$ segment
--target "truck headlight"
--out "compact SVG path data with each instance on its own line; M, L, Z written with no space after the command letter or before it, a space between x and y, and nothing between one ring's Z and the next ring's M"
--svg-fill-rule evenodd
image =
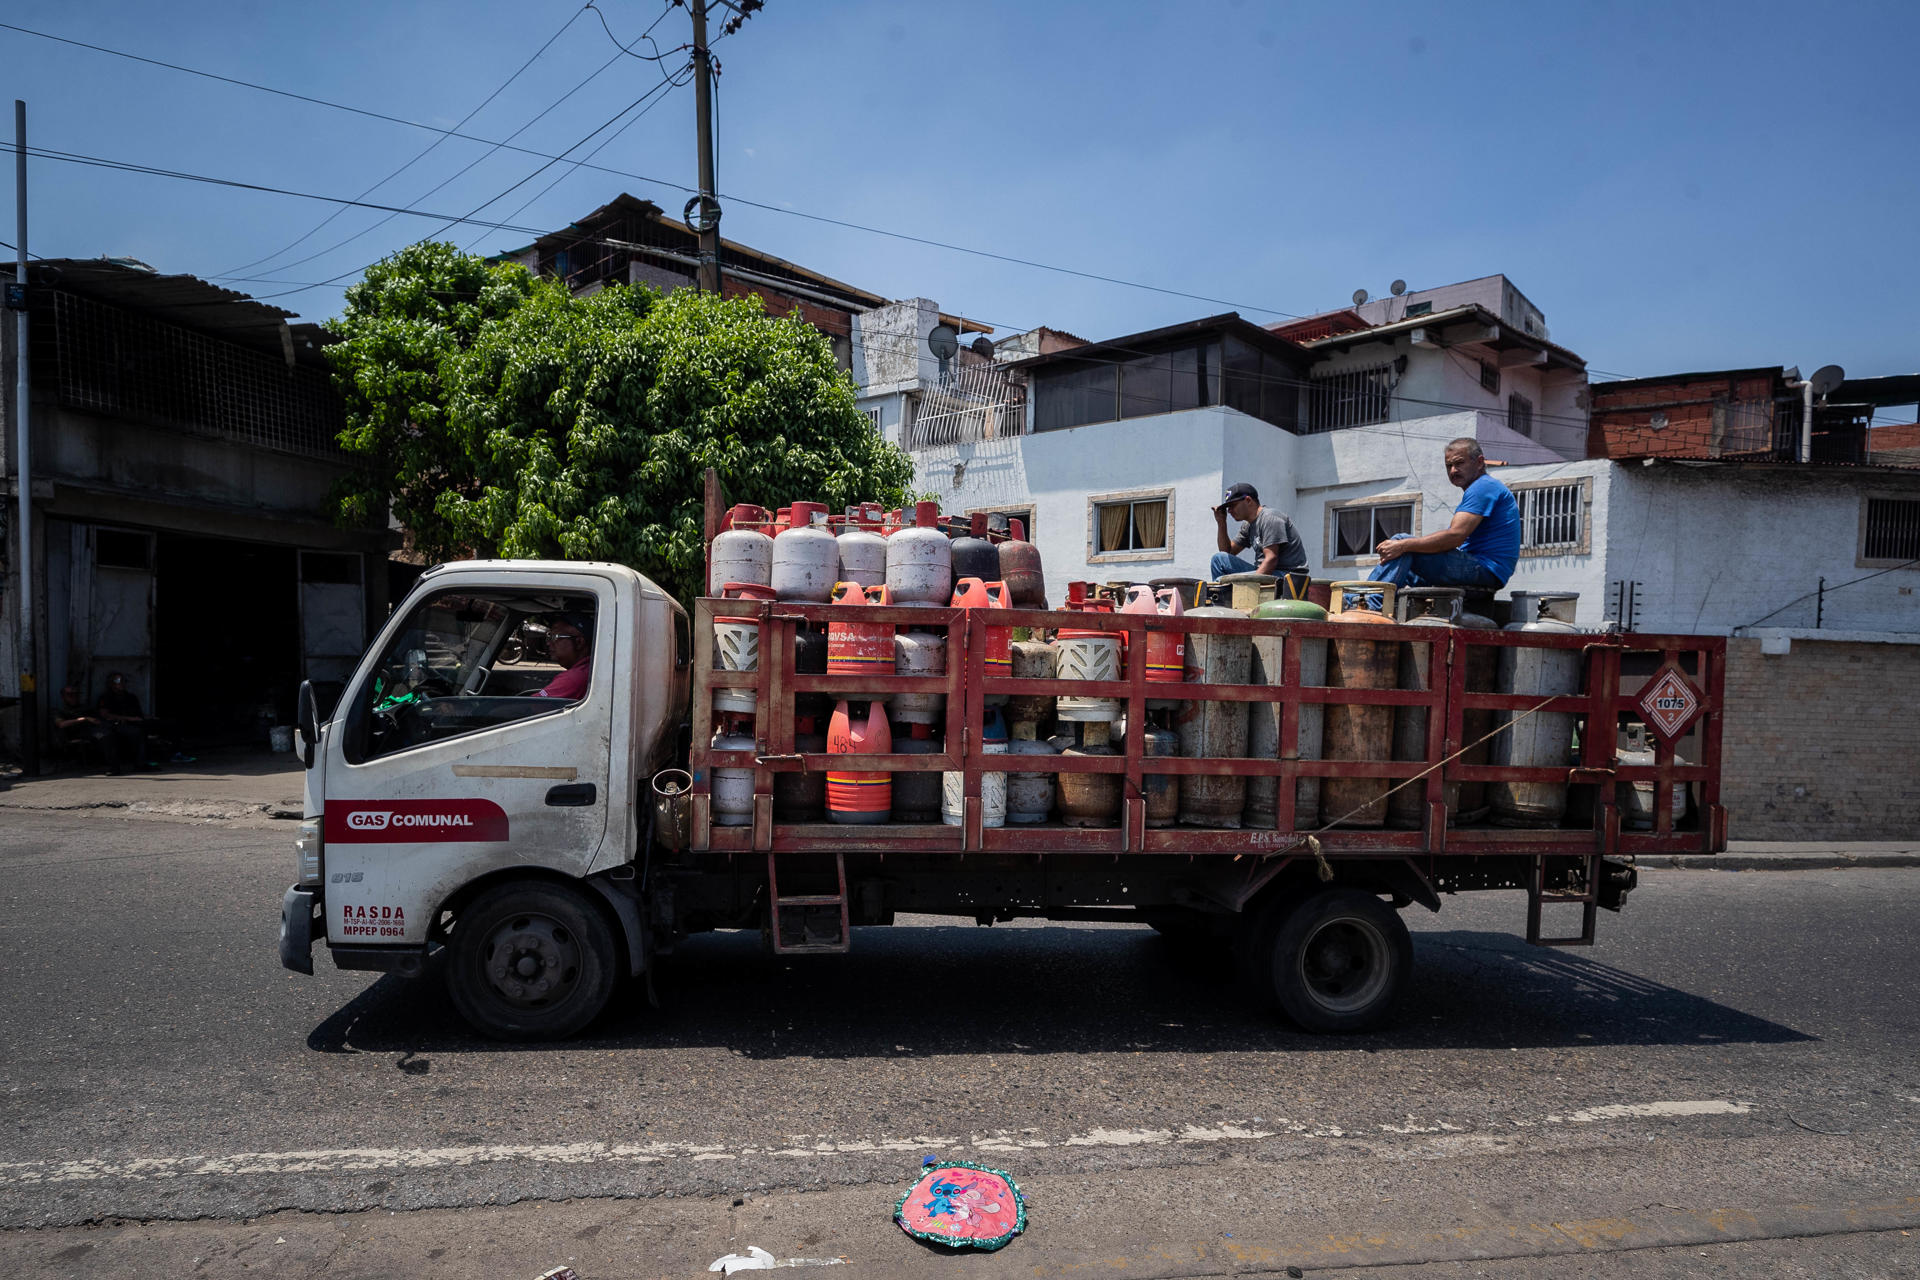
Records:
M321 822L318 818L302 821L296 843L297 883L302 886L315 886L321 882L321 863L322 845Z

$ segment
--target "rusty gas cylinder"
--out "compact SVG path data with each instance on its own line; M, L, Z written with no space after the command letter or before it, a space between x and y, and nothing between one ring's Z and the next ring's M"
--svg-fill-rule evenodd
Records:
M1391 760L1393 740L1393 707L1335 702L1326 705L1324 758L1334 761L1366 762ZM1394 689L1398 681L1398 643L1356 638L1333 640L1329 646L1327 685L1334 688L1357 690ZM1322 820L1349 827L1379 827L1385 824L1388 779L1337 776L1326 779L1322 789ZM1355 630L1393 624L1388 615L1361 607L1369 594L1382 594L1390 607L1393 585L1373 582L1338 582L1331 584L1331 622L1352 626Z

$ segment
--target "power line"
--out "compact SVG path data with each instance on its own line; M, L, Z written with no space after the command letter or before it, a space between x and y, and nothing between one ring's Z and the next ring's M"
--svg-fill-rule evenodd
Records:
M756 209L1019 266L1201 302L1294 319L1306 317L1275 308L1229 300L1021 258L776 205L722 192L721 198ZM553 161L562 159L547 153L309 95L297 93L7 23L0 23L1 28L220 82L499 148ZM689 194L698 194L697 187L607 166L582 163L580 167Z
M691 47L684 44L660 54L658 44L651 39L651 33L672 9L678 6L678 0L667 0L667 7L644 32L631 43L623 45L613 33L604 14L592 0L588 0L583 10L591 10L599 20L607 36L623 53L641 60L660 62L673 53ZM656 50L654 55L633 54L632 47L643 40L647 41Z
M482 110L490 104L543 55L577 20L588 5L576 11L524 62L504 81L453 126L456 131L467 124ZM262 257L210 277L216 279L232 276L261 265L302 244L344 213L345 205L337 208L308 231L289 243ZM357 198L364 199L429 155L447 140L447 135L442 135L397 168L359 193ZM329 249L287 265L282 268L299 265L333 250ZM438 191L443 183L418 198L424 199ZM373 226L383 225L395 215L389 215ZM351 241L343 241L332 247L337 248Z

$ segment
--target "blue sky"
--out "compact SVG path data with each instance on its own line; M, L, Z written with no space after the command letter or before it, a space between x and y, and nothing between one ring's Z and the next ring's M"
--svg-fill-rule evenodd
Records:
M1417 289L1503 270L1546 312L1554 337L1606 372L1634 375L1742 365L1842 363L1855 376L1919 370L1920 109L1911 89L1920 4L1559 4L972 3L959 5L771 0L737 35L718 43L720 191L775 208L727 203L725 234L876 292L935 298L945 309L1009 329L1043 323L1098 339L1236 308L1257 322L1328 309L1401 276ZM215 0L178 4L13 0L1 21L448 128L497 89L552 34L562 34L463 130L500 140L573 89L516 144L556 154L623 110L686 56L655 64L617 54L595 15L571 0L295 5ZM430 133L0 30L9 98L27 99L31 145L319 194L355 197L434 141ZM130 254L166 271L210 276L321 320L339 311L339 288L313 288L439 228L435 220L402 215L334 249L386 215L350 208L303 243L260 264L336 209L315 201L33 159L31 248L48 258ZM559 226L625 190L678 212L684 190L556 164L515 190L544 160L452 139L365 198L437 212L478 216L534 229ZM680 185L694 182L693 91L667 90L594 163ZM1086 280L810 221L784 208L1204 296L1204 301ZM612 31L629 41L651 23L662 52L688 40L690 15L659 0L597 0ZM520 245L527 234L462 227L452 237L482 251Z

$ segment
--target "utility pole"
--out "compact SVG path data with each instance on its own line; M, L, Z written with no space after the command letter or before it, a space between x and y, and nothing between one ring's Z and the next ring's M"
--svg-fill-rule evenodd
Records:
M16 370L15 414L17 442L14 478L18 494L18 630L16 654L19 674L19 716L21 761L26 777L37 776L39 768L33 585L31 453L29 424L30 356L27 301L28 259L26 108L24 100L15 100L17 223L16 231L17 261L14 281L6 302L16 315Z
M711 84L712 58L707 36L707 9L709 0L689 0L693 23L693 58L695 66L699 194L687 205L690 215L687 219L699 236L698 287L705 292L721 292L718 227L720 212L714 189L715 174Z

